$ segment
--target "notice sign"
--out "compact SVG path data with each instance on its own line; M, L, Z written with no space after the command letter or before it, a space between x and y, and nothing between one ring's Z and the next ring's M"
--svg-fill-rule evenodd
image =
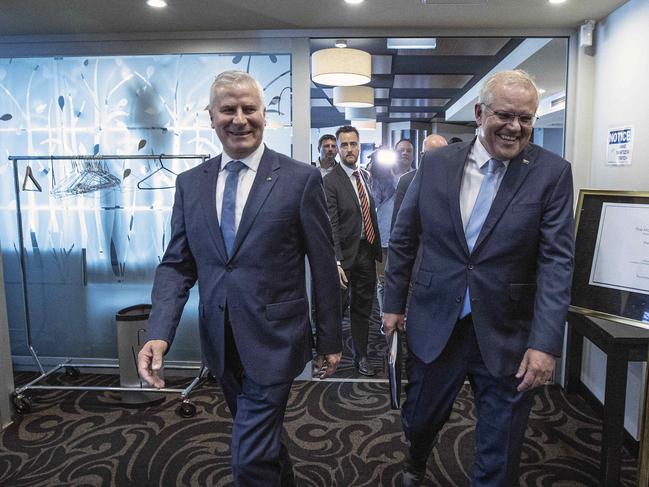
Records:
M633 126L612 128L608 130L607 153L607 165L613 165L617 166L624 165L631 165L632 158L633 136Z
M645 294L649 294L649 205L617 203L603 203L600 222L589 282L592 285Z

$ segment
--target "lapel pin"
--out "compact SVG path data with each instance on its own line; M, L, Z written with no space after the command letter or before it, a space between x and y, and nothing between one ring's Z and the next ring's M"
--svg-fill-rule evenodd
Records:
M529 160L525 159L524 158L522 162L525 164L529 164L530 162Z
M272 176L271 178L270 176L266 178L266 181L272 181Z

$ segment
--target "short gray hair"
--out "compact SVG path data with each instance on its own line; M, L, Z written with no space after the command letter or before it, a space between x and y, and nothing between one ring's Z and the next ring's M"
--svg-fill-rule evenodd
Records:
M483 85L480 91L478 103L490 105L493 97L493 91L497 86L510 85L526 88L534 92L536 100L536 104L538 108L539 93L536 85L529 74L523 70L517 69L498 72L490 77Z
M218 89L237 84L247 85L257 90L260 99L263 107L265 105L263 89L262 85L252 76L246 72L235 70L227 70L218 74L211 86L208 109L213 107L216 96L216 92Z

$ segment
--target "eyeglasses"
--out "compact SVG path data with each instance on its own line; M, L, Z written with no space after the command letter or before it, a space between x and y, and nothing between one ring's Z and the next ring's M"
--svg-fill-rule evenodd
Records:
M489 106L483 103L482 105L494 115L495 115L498 120L503 123L513 123L517 118L520 125L525 126L533 126L538 117L534 115L524 114L519 114L503 111L492 110Z

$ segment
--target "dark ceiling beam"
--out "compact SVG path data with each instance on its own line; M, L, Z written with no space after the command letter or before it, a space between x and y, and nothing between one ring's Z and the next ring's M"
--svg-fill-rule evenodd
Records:
M490 69L493 65L493 58L490 56L394 56L392 64L392 74L441 74L445 75L460 74L474 74L482 71L486 68Z

